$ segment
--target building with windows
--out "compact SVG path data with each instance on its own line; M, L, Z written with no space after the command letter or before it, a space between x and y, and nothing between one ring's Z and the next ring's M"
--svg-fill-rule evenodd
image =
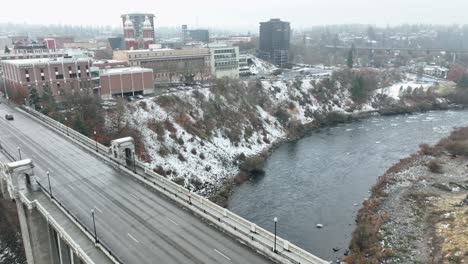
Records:
M221 78L226 77L235 79L239 79L239 48L237 47L229 46L225 44L210 44L208 46L210 50L211 60L210 58L211 66L211 73L214 78Z
M53 96L59 97L65 93L78 91L87 88L92 88L90 72L90 68L92 64L91 58L87 57L68 57L50 58L20 59L14 60L5 60L0 63L3 73L5 85L10 98L17 96L27 96L31 88L36 88L41 96L46 86L50 88Z
M239 58L239 75L242 76L247 76L252 74L252 72L249 63L250 56L248 55L240 55Z
M204 80L211 77L210 49L206 48L194 47L195 48L173 49L158 49L136 50L130 50L114 51L113 55L113 59L127 62L131 66L135 66L145 68L153 69L153 79L155 83L191 82L197 80Z
M150 94L154 92L153 75L153 71L149 69L137 67L127 67L123 68L119 68L103 69L99 71L99 83L96 87L102 99L109 99L115 96L134 96L138 94Z
M272 19L267 22L261 22L260 25L259 52L259 57L276 65L280 67L285 67L289 62L290 33L290 23L282 21L279 19Z
M126 49L147 49L150 44L154 44L155 40L154 27L154 14L149 14L134 13L130 14L125 14L121 16L123 25L124 33L124 41Z

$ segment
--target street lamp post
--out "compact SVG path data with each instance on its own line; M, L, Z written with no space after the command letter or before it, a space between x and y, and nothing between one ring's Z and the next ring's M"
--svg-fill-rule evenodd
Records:
M96 245L98 242L98 241L96 229L95 218L95 214L94 209L91 209L91 211L93 222L94 233L95 241Z
M97 137L97 133L98 132L94 131L95 140L96 148L96 152L98 152L98 146Z
M66 131L68 137L69 135L68 126L69 125L65 124L66 127ZM65 122L66 124L67 122L68 118L66 117L64 118Z
M132 155L133 153L133 166L134 172L136 175L136 162L135 151L133 151Z
M274 217L274 236L275 234L274 243L274 252L277 253L276 247L277 233L277 224L278 218L276 217Z
M51 196L52 199L53 197L51 186L50 179L50 174L48 170L46 173L47 175L49 188L49 192Z
M19 147L17 148L19 155L19 160L22 160L21 152L21 148Z

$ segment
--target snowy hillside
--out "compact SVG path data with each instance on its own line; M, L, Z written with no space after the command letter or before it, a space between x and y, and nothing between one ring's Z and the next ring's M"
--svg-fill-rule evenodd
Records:
M328 113L345 113L373 111L371 103L355 104L351 98L348 84L328 79L317 80L305 78L287 81L280 80L276 81L263 80L252 83L220 81L211 88L189 91L182 91L134 102L129 106L127 116L133 126L141 131L148 156L149 164L156 171L202 194L208 194L215 188L220 186L226 178L235 176L239 171L239 165L243 158L262 153L281 141L295 136L301 125L308 124ZM401 86L411 86L411 84L398 83L375 93L380 94L387 92L389 97L396 99Z

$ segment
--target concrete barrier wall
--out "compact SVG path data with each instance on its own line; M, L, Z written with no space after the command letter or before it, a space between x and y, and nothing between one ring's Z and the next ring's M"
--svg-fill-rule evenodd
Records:
M301 263L317 264L328 263L284 239L276 236L276 245L277 253L273 251L275 240L275 235L264 229L203 197L200 196L154 172L143 162L136 160L136 165L144 171L144 175L134 174L131 170L117 165L117 168L138 179L153 188L164 194L176 202L191 210L194 213L205 219L227 233L260 252L264 255L280 263ZM78 143L85 146L91 151L95 151L96 145L95 141L82 135L78 132L66 127L62 124L28 107L21 107L25 112L38 119L57 131L69 136ZM107 154L106 159L111 164L116 163L109 157L111 149L98 143L98 149L101 154Z

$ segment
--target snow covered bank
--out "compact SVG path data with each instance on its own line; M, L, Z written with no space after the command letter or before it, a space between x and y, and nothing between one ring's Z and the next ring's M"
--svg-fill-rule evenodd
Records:
M266 151L279 142L289 138L304 125L311 123L330 113L346 114L371 112L376 110L383 97L397 102L400 98L400 87L415 87L420 84L409 82L401 82L376 91L365 103L355 103L351 98L351 81L345 80L346 73L341 75L335 74L330 78L318 80L306 76L292 80L268 80L249 82L219 81L209 89L183 91L130 103L127 117L133 127L141 131L148 155L149 165L157 172L202 194L208 195L228 178L236 175L239 171L239 165L246 157L253 156ZM426 84L424 89L430 88Z

